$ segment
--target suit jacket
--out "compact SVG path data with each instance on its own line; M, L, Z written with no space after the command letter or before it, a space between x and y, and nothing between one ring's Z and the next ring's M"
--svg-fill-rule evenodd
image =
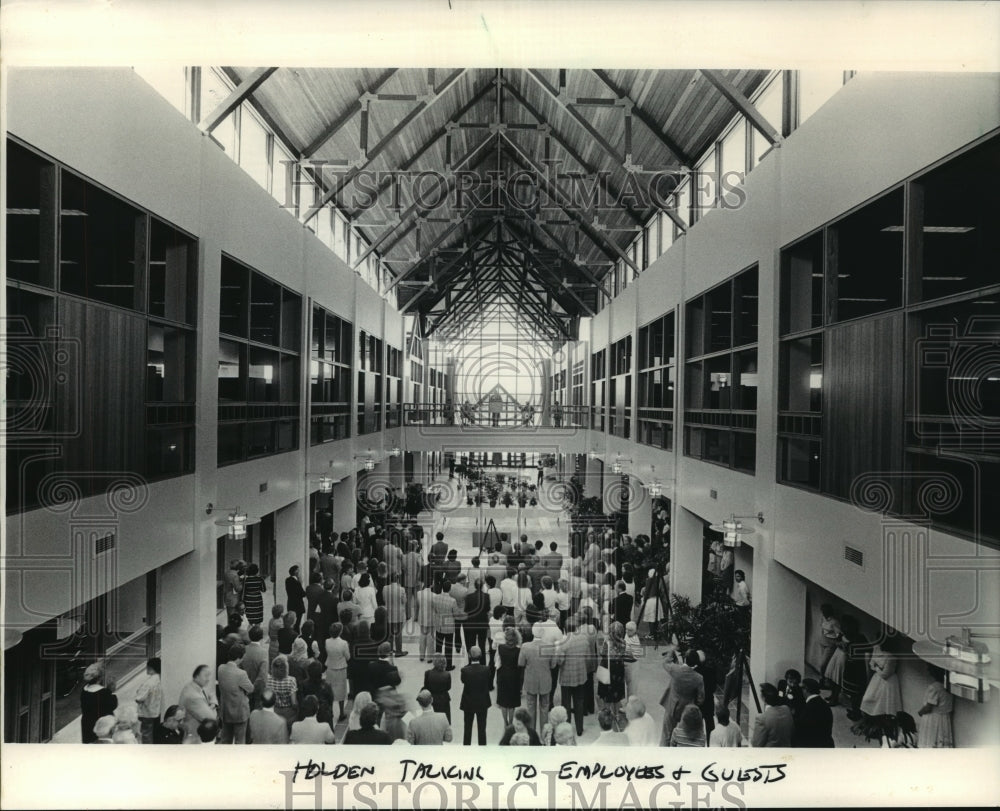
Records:
M523 692L534 695L547 695L552 688L551 674L553 645L533 640L522 644L520 651L518 665L524 667Z
M184 724L185 732L188 737L197 737L197 727L202 720L208 719L217 720L218 716L217 710L214 704L214 696L210 692L210 688L201 688L196 682L191 681L182 688L178 703L185 711L185 719Z
M314 617L315 626L315 635L320 638L325 638L328 634L330 625L334 622L338 620L337 601L332 592L324 590L323 594L318 596L317 605L319 612L318 617Z
M250 739L253 744L287 744L289 739L287 721L272 710L257 709L250 714L249 723Z
M663 729L672 731L679 721L685 707L692 704L700 707L705 701L705 689L702 675L687 665L665 663L664 668L671 677L671 681L665 690L659 702L664 709Z
M587 681L589 671L588 662L591 652L591 641L580 632L569 635L563 643L559 646L554 658L554 663L560 666L559 677L560 685L567 687L579 686Z
M450 707L451 700L450 693L452 682L451 673L434 669L425 670L423 687L431 692L433 699L433 707L436 711L443 712Z
M466 627L473 628L486 628L489 617L490 603L488 595L481 591L471 590L465 597L463 609L466 619L465 618Z
M832 733L833 717L831 708L821 697L816 696L804 701L795 717L795 721L793 737L793 745L806 748L829 748L834 747Z
M626 592L622 592L614 598L614 612L615 620L622 623L624 625L630 621L634 602L634 598Z
M400 623L405 622L406 595L402 586L397 583L390 583L382 588L382 595L387 614L387 621L390 623Z
M348 745L387 745L391 744L390 736L385 731L375 728L361 729L348 731L343 740L343 744Z
M415 745L441 745L445 742L453 739L452 729L445 714L440 712L424 711L422 714L412 719L407 726L406 738L409 743Z
M325 580L330 579L334 579L339 573L339 568L335 557L332 553L322 554L319 562L321 572Z
M231 723L237 723L246 722L250 717L249 696L254 691L254 686L247 673L234 662L229 662L219 667L217 676L221 701L221 721Z
M457 613L457 606L453 598L447 593L442 592L438 594L434 594L432 600L432 605L434 617L434 625L437 632L446 634L454 633L455 627L455 616Z
M540 562L533 566L527 571L531 581L533 592L541 591L541 581L543 577L549 575L549 570Z
M325 592L324 587L318 583L308 585L305 589L305 593L307 602L307 618L314 618L317 603L319 596Z
M773 706L768 705L762 714L758 715L755 721L751 742L752 747L791 747L794 727L794 722L791 710L787 705Z
M291 733L289 737L289 742L299 744L335 744L335 735L329 724L320 722L313 716L292 724Z
M542 556L542 563L553 578L558 578L560 571L562 567L563 559L562 555L556 552L550 552Z
M448 544L443 541L436 541L430 548L428 557L430 562L435 562L440 563L444 561L448 552Z
M461 668L461 680L464 686L460 705L460 709L467 712L480 710L489 708L492 704L490 697L490 690L491 678L489 668L485 665L474 663Z
M381 659L376 659L368 663L368 682L371 694L374 696L379 688L386 686L396 686L400 684L401 680L398 670L390 661Z
M246 646L244 656L240 664L240 668L245 671L250 681L254 683L262 676L266 676L268 672L269 661L268 660L268 648L263 644L251 643Z

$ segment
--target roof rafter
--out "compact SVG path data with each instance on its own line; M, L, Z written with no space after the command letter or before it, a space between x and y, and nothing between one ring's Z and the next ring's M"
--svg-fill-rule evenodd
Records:
M366 93L357 99L333 122L302 151L302 159L309 159L321 148L357 114L362 110L362 99L365 95L376 94L397 72L399 68L389 68Z
M268 67L266 68L256 68L234 88L232 92L210 113L201 120L198 125L201 130L210 133L279 68L275 67Z
M778 132L757 109L741 91L718 70L700 69L700 71L711 84L746 117L749 122L773 145L779 144L782 140Z

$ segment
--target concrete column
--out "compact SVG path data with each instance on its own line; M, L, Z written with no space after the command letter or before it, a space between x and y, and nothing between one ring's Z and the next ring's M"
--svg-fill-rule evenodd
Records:
M700 604L701 598L703 570L703 522L693 513L679 506L675 510L674 522L671 528L671 560L670 579L671 595L687 596L693 605Z
M604 465L601 460L590 459L588 455L586 462L586 475L583 481L585 496L589 497L596 496L601 497L603 490L603 483Z
M793 667L804 673L806 598L806 582L790 570L775 561L767 554L755 549L751 585L752 618L751 623L751 673L756 684L766 681L776 684L788 669ZM755 716L755 708L751 707L751 717Z
M161 635L162 680L164 707L177 703L182 687L191 680L194 669L201 664L211 665L214 679L216 650L215 639L216 613L216 554L217 542L213 534L218 528L211 524L204 524L194 550L160 568L162 602Z
M287 597L285 591L284 582L290 567L299 564L303 579L303 584L308 586L308 500L300 499L275 512L275 529L276 563L274 600L285 605Z
M348 531L356 525L357 494L357 474L352 472L341 481L334 485L333 494L333 528L337 533Z

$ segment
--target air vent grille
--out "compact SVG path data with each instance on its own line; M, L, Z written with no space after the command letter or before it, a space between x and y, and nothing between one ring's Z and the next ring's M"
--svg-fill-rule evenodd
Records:
M864 555L862 551L845 544L844 551L844 558L849 562L863 568L864 564Z
M95 555L99 555L107 552L113 549L116 544L116 537L115 533L109 533L95 539Z

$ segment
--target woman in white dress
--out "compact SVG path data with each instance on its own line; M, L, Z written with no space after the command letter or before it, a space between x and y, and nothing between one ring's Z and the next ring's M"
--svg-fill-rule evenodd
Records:
M870 716L895 716L902 708L899 680L896 671L897 663L894 654L895 646L891 637L887 637L880 643L875 644L869 665L872 675L860 705L861 712Z
M933 680L928 686L924 696L924 704L918 711L921 720L917 744L919 748L954 748L954 741L952 723L953 697L944 685L945 671L935 665L928 665L928 670Z

